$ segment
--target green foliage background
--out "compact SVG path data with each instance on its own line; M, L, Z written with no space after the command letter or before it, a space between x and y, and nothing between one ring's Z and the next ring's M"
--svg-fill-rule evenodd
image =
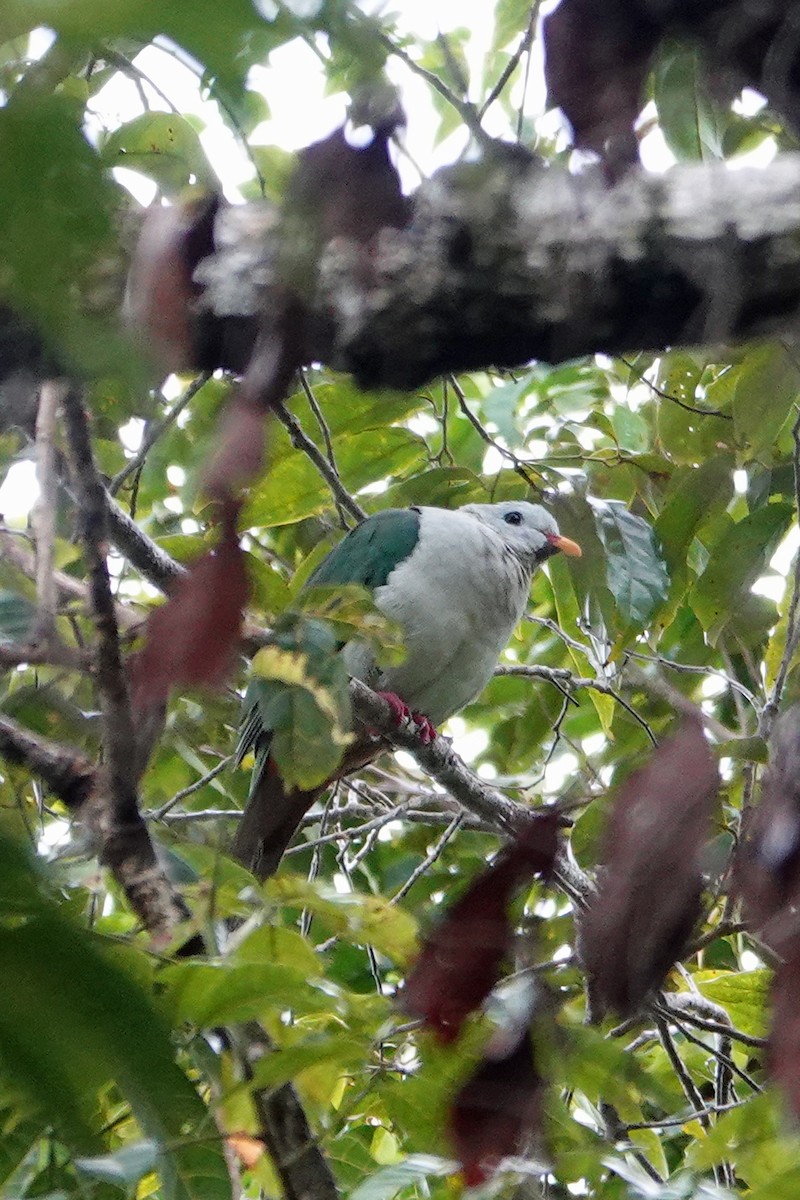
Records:
M416 935L498 846L493 835L463 830L439 843L448 820L390 820L379 836L357 830L369 816L347 816L351 838L298 850L263 890L224 855L247 790L247 770L219 769L236 743L237 695L176 698L142 790L142 803L200 927L212 941L223 917L249 918L248 934L207 961L176 963L152 953L121 899L80 844L51 837L65 817L23 769L2 765L0 779L0 1195L5 1197L230 1196L218 1130L254 1130L254 1112L215 1029L258 1018L280 1048L257 1067L259 1085L294 1080L343 1191L355 1200L451 1196L457 1187L443 1130L446 1098L477 1056L486 1030L479 1022L448 1055L402 1024L389 999L413 955ZM735 1030L752 1038L766 1033L768 971L730 918L722 870L764 753L758 723L784 653L788 602L752 590L796 520L794 424L800 387L800 363L779 343L591 359L472 376L407 395L359 394L348 379L315 369L306 376L330 438L301 390L289 407L365 509L508 498L543 489L565 532L585 547L580 563L556 558L534 581L531 611L503 662L561 672L559 680L501 674L452 726L480 770L532 804L566 798L576 803L572 850L585 870L595 865L609 792L672 723L680 696L702 704L727 735L718 739L724 782L709 867L704 945L666 985L720 1004ZM167 199L217 178L198 137L198 119L147 108L92 146L80 130L97 90L118 70L137 79L134 57L159 34L196 60L199 84L217 100L221 119L245 140L265 114L264 98L248 87L248 69L297 36L316 46L335 92L379 71L395 46L442 83L430 92L439 140L456 128L468 30L451 33L449 54L339 0L326 0L311 17L287 2L265 21L247 1L6 0L0 13L0 285L5 301L33 318L47 344L89 382L97 459L110 478L128 461L119 429L133 417L150 429L172 406L130 358L103 290L104 266L117 258L116 219L129 200L108 169L121 161L153 179ZM518 915L553 990L564 1038L554 1051L547 1129L548 1195L685 1197L723 1183L758 1200L794 1200L800 1185L797 1143L785 1133L775 1096L763 1093L763 1052L734 1036L724 1050L739 1071L730 1112L692 1120L680 1079L654 1031L586 1027L570 902L534 888ZM271 428L268 472L252 490L242 518L258 623L272 626L291 604L295 571L303 579L342 530L328 485L280 427ZM178 560L188 561L214 542L197 479L231 380L210 379L118 495L145 532ZM645 118L679 160L714 159L793 142L767 108L753 116L711 94L691 49L669 45L655 64ZM7 670L0 678L1 710L41 734L97 753L97 706L89 678L62 668ZM479 110L525 35L531 10L518 0L497 0L492 39L468 88ZM403 757L366 778L349 800L377 813L431 794L430 783ZM562 164L566 154L543 115L519 111L525 55L492 109L535 152ZM700 1094L711 1103L722 1050L719 1036L688 1024L675 1032L675 1044ZM33 618L34 584L0 558L0 641L22 640ZM0 394L0 480L33 446ZM57 566L80 581L85 575L66 492L58 509ZM149 607L154 592L122 561L116 577L120 604ZM243 1178L246 1196L278 1188L266 1156ZM272 195L286 172L282 154L254 152ZM79 604L58 619L65 641L91 638ZM520 1196L520 1175L508 1168L485 1187L485 1196ZM57 35L42 59L28 59L28 33L43 24ZM629 1136L609 1141L603 1104L613 1104ZM628 672L631 663L669 688L648 688ZM395 904L397 894L426 857L430 863ZM792 662L787 694L798 690ZM323 832L338 829L335 808Z

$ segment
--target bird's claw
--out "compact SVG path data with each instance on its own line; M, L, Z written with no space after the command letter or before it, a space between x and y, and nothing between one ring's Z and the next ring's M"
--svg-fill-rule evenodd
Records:
M437 732L433 724L425 714L411 710L395 692L380 691L376 693L385 700L391 710L392 718L399 727L406 721L411 722L415 727L421 742L425 745L430 743L437 737Z
M378 691L376 694L385 700L390 709L392 718L396 725L400 726L407 720L412 720L412 715L411 710L400 698L397 694L389 691Z
M423 713L414 710L411 714L411 718L417 728L417 732L421 742L425 745L427 745L434 741L437 735L437 731L435 727L428 717Z

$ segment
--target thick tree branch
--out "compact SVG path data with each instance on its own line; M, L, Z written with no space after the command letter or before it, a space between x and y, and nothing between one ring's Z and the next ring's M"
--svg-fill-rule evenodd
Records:
M406 230L384 230L377 242L367 279L358 250L346 239L334 239L323 252L315 308L313 358L353 373L363 385L413 387L442 373L538 359L556 361L596 351L619 354L632 347L740 339L766 333L796 334L800 304L800 212L795 202L800 185L800 157L785 154L766 168L731 172L722 164L680 165L664 177L632 172L612 189L598 170L576 176L537 165L521 152L505 145L477 163L442 170L417 192L413 222ZM196 274L205 286L205 303L221 318L251 318L261 310L275 249L275 225L253 205L223 211L218 218L217 253L202 262Z
M251 1092L259 1123L259 1135L267 1147L283 1187L286 1200L338 1200L339 1193L330 1167L311 1131L304 1111L293 1085L287 1083L273 1090L256 1087ZM274 1048L264 1029L253 1021L239 1030L230 1031L230 1036L246 1079L253 1081L260 1060Z
M96 654L96 680L102 712L104 764L96 773L79 811L99 844L101 860L107 864L124 888L132 906L158 944L170 941L176 924L190 916L178 893L173 889L159 863L145 823L139 812L137 786L144 760L133 723L106 558L106 526L107 494L94 465L87 417L80 392L71 388L64 396L63 407L84 550L89 571L90 595L97 633Z
M144 823L119 821L107 801L108 784L104 774L84 756L69 747L52 742L24 728L7 716L0 714L0 754L8 761L26 768L41 778L51 792L60 798L70 811L79 816L126 895L131 906L157 944L166 944L170 941L176 926L190 916L181 898L168 879L156 856ZM186 949L198 950L199 944L192 941Z

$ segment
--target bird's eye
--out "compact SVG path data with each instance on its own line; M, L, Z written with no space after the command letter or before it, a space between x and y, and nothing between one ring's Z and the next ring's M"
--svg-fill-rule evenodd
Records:
M511 511L506 513L503 518L505 522L511 525L520 525L523 520L522 514L518 511Z

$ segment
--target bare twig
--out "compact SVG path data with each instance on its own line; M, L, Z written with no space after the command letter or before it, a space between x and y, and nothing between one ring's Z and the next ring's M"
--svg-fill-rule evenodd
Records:
M499 98L517 67L523 55L531 50L539 4L535 2L531 7L528 25L520 40L519 44L501 73L486 99L478 111L478 116L482 120L486 112L495 102Z
M517 834L535 818L535 812L528 807L513 801L478 778L455 752L447 739L437 736L430 744L423 744L416 733L407 725L398 729L387 702L357 680L351 680L350 691L356 716L368 727L376 730L391 743L412 753L422 769L453 796L466 809L485 821L498 832L507 835ZM591 882L565 850L558 854L556 865L556 877L572 897L580 899L594 891Z
M162 591L168 591L173 582L180 578L186 573L185 568L173 559L144 533L113 498L104 489L104 501L109 539L151 585Z
M99 843L101 857L122 884L131 903L158 944L169 942L177 924L189 915L178 893L174 890L159 863L145 823L139 811L137 787L141 758L131 715L126 678L120 652L118 629L106 558L106 525L107 495L95 468L86 413L80 392L70 389L64 398L63 406L75 493L78 499L82 538L89 572L90 593L97 634L96 657L96 681L101 704L104 756L103 769L95 771L92 786L81 807L81 815Z
M159 864L143 822L115 823L106 800L107 782L104 776L88 759L71 748L50 741L26 729L0 713L0 754L9 761L23 766L40 777L51 791L62 800L69 810L80 817L126 895L131 905L157 944L165 944L170 940L176 925L190 917L188 911ZM197 949L199 944L194 939L186 945L186 951Z
M420 877L425 874L441 855L449 842L463 823L465 813L457 813L453 818L427 854L414 869L401 887L391 898L391 903L395 903L404 897Z
M733 419L731 415L718 410L705 408L692 405L660 389L642 373L627 359L621 356L620 360L626 368L630 370L641 383L645 384L653 393L685 410L695 414L720 418L729 421Z
M307 379L306 371L302 367L299 373L301 384L310 408L316 419L325 443L327 459L334 473L339 477L338 467L336 462L330 430L321 408ZM341 524L346 531L349 527L344 509L340 500L336 499L335 501Z
M522 460L512 451L495 440L488 432L469 407L465 394L455 376L451 375L448 379L448 383L455 393L459 403L460 410L486 444L497 451L501 456L511 463L516 473L523 479L527 486L540 493L541 485L532 475L537 475L541 480L541 473L532 462L526 462Z
M275 402L272 406L278 418L287 430L293 446L307 455L328 485L336 501L358 522L364 521L367 514L345 488L338 474L312 440L308 438L299 422L282 402Z
M211 372L205 371L193 380L160 421L154 422L147 432L138 451L108 484L108 491L111 496L115 496L123 484L143 465L150 450L171 426L197 393L211 376Z
M34 554L26 548L21 537L11 531L0 528L0 559L7 561L29 579L36 579L36 563ZM89 590L82 581L59 570L55 570L52 575L62 599L76 599L88 608L90 604ZM144 618L140 614L124 605L117 605L115 610L118 624L129 628L141 624Z
M136 744L125 673L120 652L119 633L107 564L106 493L95 468L87 418L82 399L77 390L70 389L64 397L64 409L74 487L78 501L81 532L88 567L92 608L97 632L97 684L103 712L104 746L111 789L111 799L119 818L130 819L138 810L135 781L132 776L132 765L136 757Z

